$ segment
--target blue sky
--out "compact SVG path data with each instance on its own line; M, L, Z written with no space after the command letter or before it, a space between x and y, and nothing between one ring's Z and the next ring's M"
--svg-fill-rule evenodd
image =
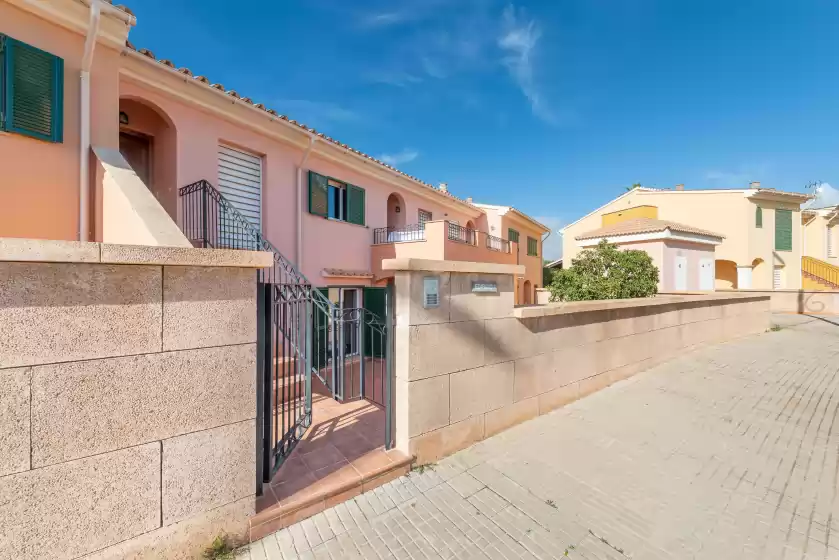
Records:
M665 188L684 182L688 188L733 188L758 179L763 186L800 191L812 180L839 182L839 71L838 1L822 0L531 0L514 3L492 0L318 0L240 3L234 10L230 1L146 0L130 3L139 20L130 41L254 99L433 184L446 181L455 194L488 203L512 205L558 229L624 191L633 182ZM559 244L549 242L548 256L556 256Z

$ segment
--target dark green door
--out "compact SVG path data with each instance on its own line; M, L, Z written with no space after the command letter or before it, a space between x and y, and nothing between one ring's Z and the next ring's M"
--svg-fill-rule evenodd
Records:
M377 320L371 326L371 318L369 314L365 314L366 318L365 324L360 327L364 329L364 355L367 357L383 358L385 349L385 338L384 323L386 315L387 293L387 288L382 288L372 287L363 289L363 303L364 309L374 314Z
M313 318L312 322L313 328L312 358L313 362L312 367L316 372L327 366L327 351L329 343L329 325L330 319L327 313L317 305L313 305ZM328 288L314 288L322 293L328 299ZM321 380L326 384L326 379Z

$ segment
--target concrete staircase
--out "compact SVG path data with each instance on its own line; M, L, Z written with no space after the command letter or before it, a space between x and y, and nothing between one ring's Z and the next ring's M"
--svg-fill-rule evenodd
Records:
M839 290L839 267L818 259L811 257L802 257L802 287L804 290L821 291L834 291Z

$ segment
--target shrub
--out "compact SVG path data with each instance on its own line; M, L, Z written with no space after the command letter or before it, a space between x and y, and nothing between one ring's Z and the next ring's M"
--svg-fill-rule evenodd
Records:
M548 288L551 294L551 301L575 301L650 297L656 294L659 277L658 268L653 265L651 257L644 251L636 250L623 251L602 239L596 248L584 250L573 260L570 267L555 271L552 282Z

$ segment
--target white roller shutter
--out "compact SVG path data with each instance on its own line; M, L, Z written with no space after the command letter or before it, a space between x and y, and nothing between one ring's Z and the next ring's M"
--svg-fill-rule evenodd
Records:
M222 145L218 146L218 164L219 190L224 197L261 232L262 159L258 156Z

